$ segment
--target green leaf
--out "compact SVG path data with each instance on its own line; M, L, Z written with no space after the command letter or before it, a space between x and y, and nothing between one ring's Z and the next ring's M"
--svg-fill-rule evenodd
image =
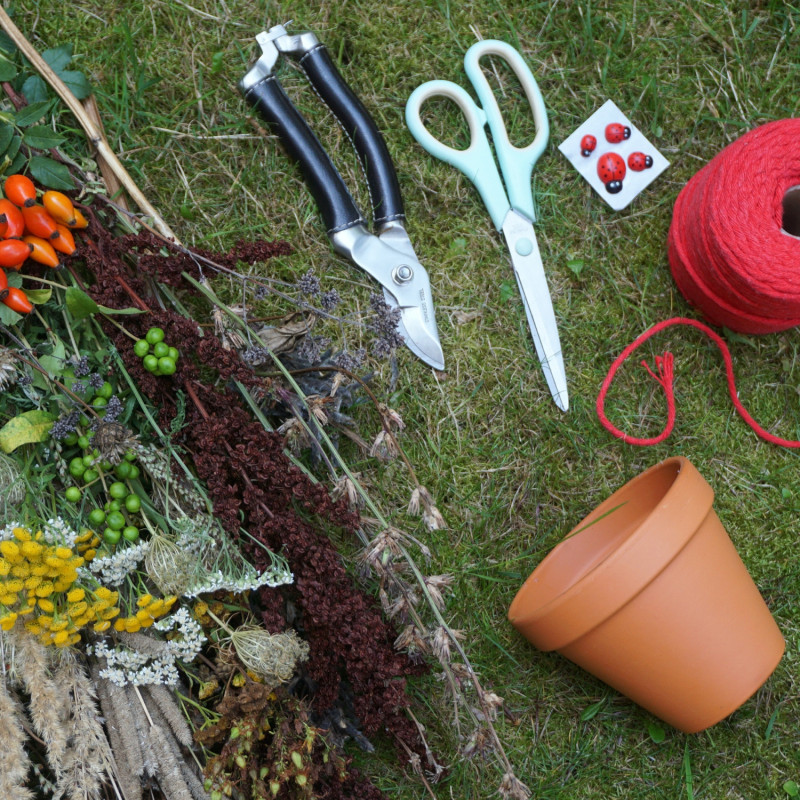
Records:
M55 377L60 375L64 369L64 360L51 355L43 355L38 358L39 363L47 372L50 377Z
M6 453L10 453L22 444L41 442L47 438L49 431L56 416L47 412L37 409L23 413L13 418L0 429L0 448Z
M666 733L664 728L650 721L647 726L648 733L652 741L658 744L662 743L666 737Z
M4 31L0 31L0 50L8 54L13 54L17 52L17 47L13 40Z
M502 281L500 285L500 298L501 302L505 303L518 294L517 284L509 281Z
M50 48L42 52L42 57L55 72L60 74L68 66L72 59L73 49L71 42L52 48Z
M794 780L788 780L783 785L783 790L791 797L796 797L800 796L800 787Z
M14 159L19 152L21 144L21 136L14 134L6 150L5 155L10 159Z
M31 104L48 100L49 95L47 85L38 75L32 75L25 80L22 87L22 92Z
M0 153L5 153L14 135L14 129L12 125L0 125Z
M4 304L0 302L0 323L1 323L7 326L11 326L15 325L23 319L23 316L14 311Z
M89 96L92 91L91 85L86 77L82 72L76 71L64 71L59 73L59 76L65 84L70 89L77 99L82 100Z
M103 313L109 315L133 315L147 313L143 310L132 307L117 309L98 304L98 309Z
M7 282L10 287L21 288L23 280L21 274L17 271L8 271L7 274Z
M30 128L23 134L23 142L26 146L37 149L44 150L59 146L65 139L46 126L37 125Z
M22 153L18 153L15 157L11 162L7 169L7 173L10 175L19 173L23 167L26 163L26 156Z
M91 316L98 312L100 308L96 302L84 292L76 287L68 287L65 292L66 306L73 318L77 320Z
M49 188L61 190L75 189L75 185L67 167L63 164L59 163L48 157L42 156L35 156L30 160L29 165L30 172L33 178L40 183Z
M572 259L567 261L567 267L578 277L579 277L584 268L584 261L580 259Z
M602 708L606 701L604 698L586 708L580 715L580 720L585 722L593 719Z
M0 55L0 81L11 81L17 74L17 70L14 64L4 56Z
M28 127L40 121L48 112L52 103L48 100L32 103L20 110L16 116L16 123L18 127Z
M31 303L38 305L48 302L52 294L52 288L44 288L42 289L30 289L25 291L26 295Z

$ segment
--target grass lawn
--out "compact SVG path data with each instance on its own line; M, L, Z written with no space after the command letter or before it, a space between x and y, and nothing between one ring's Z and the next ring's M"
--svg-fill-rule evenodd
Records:
M153 0L147 2L22 0L14 3L16 23L40 50L68 42L93 82L109 140L145 193L187 244L225 249L241 238L286 239L295 252L269 263L275 277L293 282L310 268L344 297L349 314L364 308L376 284L333 253L300 173L242 100L236 85L254 58L253 36L266 27L292 20L291 32L314 31L377 121L396 163L413 243L431 278L446 369L436 374L402 348L395 366L375 361L373 388L407 423L400 441L421 483L429 488L448 526L431 532L406 512L411 485L402 461L380 464L347 447L344 456L366 479L383 513L430 548L430 562L417 555L426 573L454 575L444 616L463 636L463 644L485 688L505 699L496 727L516 774L538 798L744 798L786 798L800 781L800 546L797 521L800 504L797 453L761 442L735 413L727 393L722 362L712 343L688 327L670 329L639 351L650 361L667 348L675 352L677 421L672 437L658 447L634 448L610 436L596 421L595 398L613 358L649 325L672 316L696 316L671 280L665 244L674 201L687 179L727 144L759 124L800 114L800 4L785 2L691 2L552 0L518 3L397 0L390 2L243 2L239 0ZM608 494L648 466L677 453L688 457L716 491L715 508L786 636L787 653L769 682L731 718L696 736L679 734L556 654L537 653L506 621L507 608L523 580L560 538ZM539 82L550 115L551 141L535 172L536 226L566 359L571 409L564 415L553 405L541 374L504 245L470 183L459 172L425 153L406 129L402 110L413 88L434 77L466 84L462 56L477 37L502 39L520 48ZM672 163L668 170L626 209L615 213L595 194L555 147L610 97ZM752 415L771 431L790 439L800 436L800 333L794 330L760 337L728 334L741 399ZM435 671L414 683L415 713L449 772L432 790L437 799L495 797L502 773L490 749L462 757L472 729L465 708L456 709ZM607 400L607 413L619 427L639 437L658 434L667 416L662 391L635 362L622 369ZM295 70L285 67L281 81L318 132L362 206L368 203L349 144ZM389 743L379 743L378 756L358 756L360 767L392 798L431 797L413 773L397 767ZM516 143L533 133L524 106L504 99ZM366 403L358 413L364 436L377 424ZM331 330L356 349L362 329ZM457 119L444 108L442 130Z

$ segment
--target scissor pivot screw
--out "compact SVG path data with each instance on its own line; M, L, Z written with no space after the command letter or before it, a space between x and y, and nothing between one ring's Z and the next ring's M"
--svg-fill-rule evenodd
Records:
M392 274L394 281L399 284L404 284L412 280L414 274L412 268L407 265L402 265L395 267Z

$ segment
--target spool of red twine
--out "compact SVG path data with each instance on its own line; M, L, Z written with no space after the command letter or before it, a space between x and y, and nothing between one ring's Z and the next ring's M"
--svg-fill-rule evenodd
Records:
M800 119L787 119L768 123L749 132L724 149L686 184L676 200L668 240L668 251L672 274L682 294L712 323L745 333L770 333L800 325ZM676 318L655 324L627 347L611 366L597 398L596 411L603 427L630 444L649 445L663 441L671 432L675 419L672 352L657 358L657 375L643 362L650 375L662 385L667 399L668 417L665 429L653 438L630 437L611 423L604 413L605 398L618 368L635 349L660 330L675 325L690 325L713 339L723 355L729 392L738 413L762 439L786 447L799 448L800 441L783 439L765 430L749 415L737 396L730 353L721 336L695 320Z
M779 331L800 325L800 119L793 118L767 123L747 133L724 149L686 184L676 200L668 240L669 259L674 280L687 300L700 309L708 321L743 333L766 333Z

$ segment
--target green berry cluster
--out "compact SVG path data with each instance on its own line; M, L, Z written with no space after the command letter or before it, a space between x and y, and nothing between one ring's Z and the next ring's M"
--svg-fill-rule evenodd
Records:
M156 327L152 327L147 332L144 338L136 341L133 348L136 355L142 358L144 368L155 375L173 375L176 370L176 363L180 355L178 349L169 345L164 341L165 335L163 329Z
M96 530L104 526L103 539L106 544L113 547L123 538L131 543L139 540L139 532L135 517L141 509L141 498L133 489L130 482L137 479L140 473L139 467L134 463L138 457L135 452L129 450L118 464L113 465L107 460L101 458L99 450L91 445L92 430L84 434L71 433L63 440L65 445L79 447L83 454L74 456L68 463L68 471L75 480L83 484L83 488L74 484L65 490L65 500L76 504L82 501L85 493L90 503L96 500L92 492L84 491L97 483L104 489L107 499L102 508L96 507L89 512L89 520Z

